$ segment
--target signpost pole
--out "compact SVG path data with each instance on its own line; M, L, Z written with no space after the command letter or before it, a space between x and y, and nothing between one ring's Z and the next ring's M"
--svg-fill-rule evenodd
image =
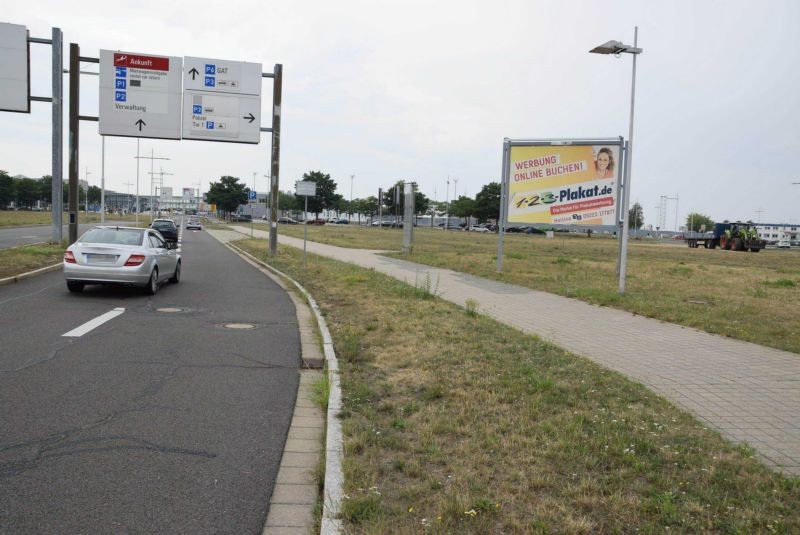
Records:
M140 165L140 138L137 138L137 144L136 167L136 214L135 221L138 228L140 207L139 192L139 187Z
M305 198L304 219L304 241L303 254L304 252L303 258L304 264L305 266L307 253L306 254L307 232L307 216L308 210L307 205L308 197L306 194Z
M51 188L52 222L53 226L52 241L60 245L63 239L63 57L62 34L61 29L53 27L52 32L52 179Z
M78 44L70 43L69 80L70 99L69 106L69 169L69 244L75 243L78 237L78 194L79 184L78 180L79 166L79 107L80 49Z
M277 253L277 224L278 214L277 215L279 185L280 130L282 86L282 64L276 64L274 68L272 132L271 162L270 215L269 242L269 255L273 258Z
M105 221L105 136L101 136L102 143L101 146L101 212L101 216L100 221L103 225Z

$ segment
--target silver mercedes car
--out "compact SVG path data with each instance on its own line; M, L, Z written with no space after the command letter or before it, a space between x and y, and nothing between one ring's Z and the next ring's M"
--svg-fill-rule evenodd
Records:
M86 284L118 284L142 287L147 294L152 295L156 293L160 284L168 280L176 284L180 281L181 257L177 244L166 242L157 230L128 227L100 226L88 231L65 250L63 270L69 292L81 292Z

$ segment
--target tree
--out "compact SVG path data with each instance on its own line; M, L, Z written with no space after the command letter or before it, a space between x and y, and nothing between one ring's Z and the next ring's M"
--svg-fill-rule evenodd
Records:
M316 183L316 196L308 198L308 209L310 213L314 213L317 218L322 211L335 208L337 201L341 196L336 193L337 184L331 178L329 174L322 173L321 171L312 171L303 175L303 181L311 181ZM300 206L304 206L304 200L302 196L297 196L297 201Z
M644 221L643 210L640 204L637 201L629 210L628 219L628 223L629 229L634 229L638 230L644 225Z
M691 213L687 215L686 224L686 228L694 232L700 231L701 227L707 230L711 230L715 223L714 221L704 214L696 213Z
M387 207L387 212L396 215L403 213L405 202L405 190L403 181L398 181L395 185L383 193L383 205ZM412 183L414 194L414 215L426 213L429 207L430 199L418 190L416 183ZM399 203L395 207L396 193L396 188L399 188Z
M13 179L4 171L0 170L0 208L6 208L15 198L15 184Z
M480 221L484 222L490 219L498 220L500 212L501 192L501 186L499 182L491 182L484 186L476 196L475 201L475 208L474 215Z
M463 196L459 196L459 198L451 203L450 208L450 214L460 218L464 218L466 223L475 212L475 201L469 197Z
M37 180L29 178L21 178L16 181L16 196L19 206L23 206L32 207L40 198L40 193L41 191L39 182Z
M291 213L296 210L298 210L297 199L292 192L283 192L279 191L278 198L278 214L282 210ZM302 209L302 205L301 207L298 209Z
M99 204L101 200L101 189L96 186L90 186L88 189L88 203L93 204Z
M39 181L39 185L40 189L39 198L46 203L51 203L52 195L52 175L44 175Z
M239 182L238 178L230 176L222 176L219 182L213 182L209 184L209 190L206 196L209 203L217 205L218 209L228 213L235 211L239 206L247 203L249 188L244 184Z

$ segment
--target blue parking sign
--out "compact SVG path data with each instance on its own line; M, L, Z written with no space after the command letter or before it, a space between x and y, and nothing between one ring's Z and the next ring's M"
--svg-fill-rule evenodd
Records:
M207 76L206 78L205 76L205 86L210 87L214 87L215 85L215 78L211 76Z
M116 79L115 80L115 85L116 89L126 89L126 83L127 83L126 79L122 78L123 79L118 78Z
M257 195L256 191L250 191L249 194L249 200L256 200L257 196Z
M126 77L126 68L124 67L116 67L115 70L115 77Z
M126 100L126 92L124 91L116 91L115 94L115 101L120 102L125 102Z
M212 121L207 121L206 124L206 128L209 129L214 129L214 122Z
M215 75L215 65L211 64L205 64L205 74Z
M193 105L193 114L202 114L202 106L200 105Z

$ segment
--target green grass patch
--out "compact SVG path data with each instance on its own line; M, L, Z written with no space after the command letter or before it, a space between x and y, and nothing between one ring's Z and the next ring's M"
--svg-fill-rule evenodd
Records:
M797 286L794 280L788 279L778 279L776 280L769 280L761 282L766 286L777 288L793 288Z
M481 315L465 318L463 310L439 299L410 299L398 291L386 291L397 282L378 273L311 255L304 266L300 250L282 246L269 262L298 281L312 293L325 314L337 349L358 346L358 351L340 360L343 402L345 500L342 505L346 532L358 534L389 533L614 533L719 532L723 533L800 532L800 487L795 480L773 472L754 459L752 448L734 446L641 385L547 343ZM244 240L238 243L259 258L266 259L265 240Z
M0 250L0 278L6 278L52 265L63 261L63 256L65 247L60 245L42 244L37 244Z
M617 269L618 241L599 234L587 240L583 235L558 233L553 240L537 235L507 234L504 241L503 272L497 273L497 235L484 233L450 232L419 227L415 229L413 254L401 255L402 230L344 226L313 226L308 228L308 240L344 247L384 250L391 256L583 300L590 303L618 308L629 312L793 352L800 353L800 314L796 314L796 303L800 302L800 285L794 275L800 273L800 251L763 250L759 254L689 248L672 241L665 243L652 240L633 240L629 242L626 294L619 297ZM757 317L771 318L762 329L739 329L735 318L725 311L751 309ZM716 304L712 307L686 306L687 302L704 293ZM296 226L280 226L278 232L301 239L303 229ZM785 336L776 332L785 329ZM792 285L779 280L794 281Z

